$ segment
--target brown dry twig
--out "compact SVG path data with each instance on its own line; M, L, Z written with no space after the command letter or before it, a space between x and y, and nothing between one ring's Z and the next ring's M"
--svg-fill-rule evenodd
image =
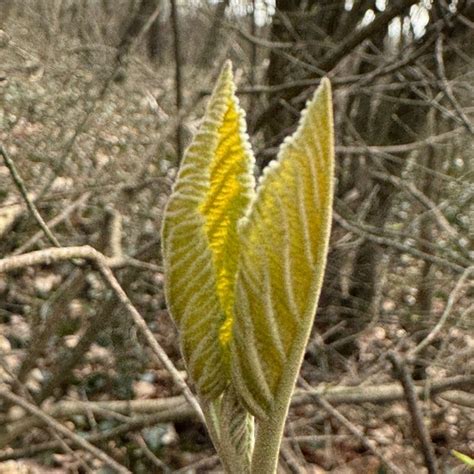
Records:
M83 206L87 202L91 195L90 191L82 194L78 199L74 201L61 212L47 223L47 228L52 229L65 220L77 209ZM43 232L39 231L14 251L12 255L20 255L22 254L35 245L36 242L42 238Z
M444 64L443 55L443 34L440 34L436 41L435 53L435 57L437 68L438 75L439 75L443 86L444 92L456 111L461 121L469 132L474 136L474 127L465 113L454 95L450 84L447 78Z
M173 31L173 48L175 64L175 81L176 95L175 100L178 119L176 130L176 151L178 159L178 163L181 159L183 150L183 128L181 119L179 118L183 104L182 75L181 39L179 24L178 6L176 0L170 0L171 10L171 19Z
M29 195L23 180L17 170L13 161L1 143L0 145L0 154L2 155L4 162L8 169L14 182L26 204L33 218L38 224L50 242L57 247L61 247L59 242L48 227Z
M412 422L413 430L420 442L422 451L429 474L436 474L439 472L438 465L435 455L434 448L432 444L428 430L424 422L421 408L419 407L418 400L411 375L410 375L406 366L397 354L390 352L387 356L393 366L403 388L410 413Z
M164 474L171 472L171 469L163 462L158 458L148 446L142 435L138 434L133 434L132 437L137 444L140 448L145 456L155 467L158 471Z
M61 401L44 408L47 414L55 418L68 418L83 414L88 410L93 413L98 413L104 410L118 414L132 414L136 415L149 414L162 414L164 421L195 418L196 414L188 404L183 396L177 396L164 399L130 400L125 401L117 400L91 402L75 401ZM398 382L376 386L345 386L312 388L308 390L297 390L292 401L292 406L294 407L312 403L314 394L318 395L334 405L372 403L381 404L404 400L404 393ZM415 385L415 391L418 397L426 395L427 390L429 396L458 389L468 390L474 387L474 375L465 375L432 380L426 388L423 384ZM24 421L24 416L11 414L6 417L0 417L0 423L9 423Z
M429 254L395 240L370 233L363 229L358 224L357 226L349 222L337 213L335 211L333 214L335 221L345 229L383 246L394 248L404 253L407 253L417 258L428 261L435 264L452 270L458 273L464 272L466 268L447 259L434 255Z
M444 326L450 314L455 301L459 293L470 274L474 272L474 266L466 268L453 289L450 294L443 313L438 322L427 336L413 349L409 352L407 357L411 359L435 340Z
M43 411L52 418L63 418L70 419L88 412L103 416L107 415L115 418L119 415L132 415L131 419L116 428L99 434L86 435L86 439L91 442L103 441L133 430L140 429L151 424L183 420L198 420L196 412L182 395L163 399L137 400L123 401L119 400L88 402L74 400L68 401L62 401L43 407ZM360 387L348 386L311 388L310 390L298 390L293 398L292 407L313 403L315 395L322 398L333 405L371 403L381 404L404 400L404 389L397 383ZM426 385L415 385L416 396L429 396L445 392L452 393L454 389L462 389L469 390L474 387L474 375L467 375L435 380ZM4 446L26 431L42 425L42 420L34 416L25 416L17 412L12 412L0 418L0 424L7 426L7 433L0 438L0 446ZM58 448L56 441L36 445L30 449L0 452L0 460L33 456L39 452ZM444 399L451 401L448 397Z
M465 407L474 409L474 394L458 390L450 390L440 395L440 398L451 403Z
M107 257L89 245L77 246L55 248L49 248L31 252L21 255L16 255L0 259L0 273L13 271L19 269L31 266L40 265L49 265L63 261L82 259L94 262L100 259L107 267L116 269L131 266L156 271L162 271L161 267L146 262L142 262L133 258L127 257Z
M2 387L0 389L0 397L9 402L18 405L36 417L42 420L42 422L51 428L56 432L60 433L78 446L89 452L119 473L126 474L130 474L131 472L102 451L83 438L77 435L48 415L42 410L18 396L6 388Z
M131 316L135 324L151 348L159 363L165 367L169 372L174 381L190 404L203 419L202 411L197 401L179 372L155 338L149 329L144 319L136 309L115 277L111 269L119 263L123 263L120 259L118 262L113 258L109 258L105 256L92 247L88 246L81 246L77 247L51 248L18 256L8 257L0 260L0 273L35 265L50 264L61 261L65 261L79 259L83 259L94 263L107 284L114 292L119 300L127 310Z
M182 412L165 412L156 414L150 413L146 415L134 417L118 426L99 433L85 434L83 438L92 443L101 443L112 439L116 439L121 436L146 427L169 421L175 421L180 419L196 419L196 414L184 401L184 397L180 397L187 408L187 418L184 416L180 418ZM26 448L18 448L13 450L9 448L0 451L0 461L11 459L18 459L24 457L31 457L37 454L45 451L58 449L61 447L57 441L48 441L30 446ZM32 418L30 418L28 423L22 430L17 432L18 434L9 438L14 439L24 433L26 429L30 429L36 425L31 424ZM70 442L66 439L65 442Z
M345 417L326 400L314 391L312 393L313 400L325 410L330 415L337 420L353 435L361 442L363 446L373 454L392 472L396 474L402 474L402 471L389 460L375 447L373 442L366 437L358 428ZM312 391L312 387L300 376L300 380L305 388Z

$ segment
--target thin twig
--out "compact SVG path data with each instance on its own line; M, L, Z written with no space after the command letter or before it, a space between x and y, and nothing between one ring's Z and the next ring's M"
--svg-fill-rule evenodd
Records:
M344 228L380 245L394 248L402 252L410 254L417 258L429 261L435 264L455 271L459 273L464 272L466 268L451 261L435 255L432 255L409 246L395 240L379 236L369 233L357 226L351 223L335 212L334 211L333 215L336 222Z
M23 198L33 218L38 224L50 242L56 247L60 247L60 244L56 238L52 233L36 207L33 201L30 197L23 181L17 170L13 161L8 154L2 144L0 144L0 153L2 156L5 164L9 170L13 180L16 186Z
M88 412L99 415L112 417L151 414L162 417L157 419L158 422L163 423L180 419L181 412L184 412L184 419L191 419L195 415L183 396L174 396L161 399L125 400L94 401L66 400L51 404L44 408L44 412L50 416L56 418L70 418L79 415L83 415ZM7 423L19 421L24 421L24 415L18 412L12 412L7 415L0 418L0 423Z
M439 472L434 450L429 433L424 422L422 413L418 403L418 398L416 394L413 381L406 367L397 354L390 352L387 356L393 366L403 388L410 413L414 432L421 444L422 451L429 474L436 474Z
M413 349L408 353L407 358L411 359L435 340L444 326L450 314L455 301L464 283L470 274L474 272L474 266L466 268L449 296L443 313L438 322L426 337Z
M65 453L67 453L83 468L85 473L89 474L93 474L93 470L91 469L81 453L76 452L54 429L50 428L48 430L52 436L57 442Z
M448 233L451 238L459 240L459 232L452 226L439 208L440 206L435 203L412 183L392 175L374 171L370 175L382 180L387 181L411 194L421 203L427 208L429 212L433 214L440 227Z
M443 85L445 94L451 103L458 114L462 122L470 133L474 136L474 127L458 102L455 97L446 75L444 64L443 55L443 36L444 35L440 34L437 39L436 43L435 52L435 58L437 66L437 71L439 75Z
M69 217L75 210L85 204L92 194L90 192L86 192L75 201L71 205L67 207L59 214L52 219L47 223L47 228L52 229ZM40 231L35 234L23 244L14 251L12 255L21 255L30 248L42 237L43 233L44 232Z
M250 71L249 78L250 86L254 87L256 83L257 73L257 67L258 51L256 43L252 42L250 48L251 46L250 63ZM256 14L256 0L251 0L252 9L251 20L251 35L255 38L257 33ZM249 103L249 117L254 112L257 99L255 95L251 95Z
M111 269L116 263L116 259L107 257L92 247L88 246L77 247L51 248L26 254L20 256L8 257L0 260L0 273L39 264L49 264L60 261L79 259L84 259L92 262L96 264L98 269L106 282L116 295L119 300L129 312L134 322L148 343L158 360L169 372L174 381L190 404L196 411L201 419L204 420L200 406L181 375L160 345L152 334L143 318L133 305L118 281L115 277Z
M378 14L372 22L362 28L356 29L349 35L337 44L337 46L329 51L323 57L318 65L323 70L328 71L334 68L341 60L347 56L358 46L365 40L371 37L387 25L391 20L399 15L418 1L416 0L403 0L391 3L389 8Z
M292 406L297 406L311 402L313 394L319 395L333 405L342 404L351 404L372 403L383 404L403 400L404 394L402 387L397 384L383 384L378 386L352 386L328 387L330 388L321 387L316 389L311 387L310 391L301 391L297 390L292 401ZM429 381L429 383L420 384L415 386L417 396L423 396L426 392L426 387L428 384L428 395L432 395L457 388L462 389L474 389L474 375L460 375L453 377Z
M118 298L131 315L134 322L142 334L161 364L168 370L174 382L182 392L184 396L190 404L195 410L199 417L204 421L204 417L199 404L179 372L174 365L151 332L143 318L133 305L111 270L104 262L102 258L96 260L100 272L110 287L115 293Z
M415 141L416 142L392 145L382 145L378 146L374 145L344 146L336 146L336 153L363 155L367 153L372 154L390 154L405 153L421 149L427 146L432 146L436 144L446 142L462 134L463 128L461 127L457 127L452 130Z
M92 402L72 401L61 401L44 408L45 413L54 418L71 418L91 412L103 416L109 416L115 419L121 414L134 414L130 421L114 429L98 435L85 436L91 442L114 438L114 433L118 435L154 423L163 423L182 420L193 421L198 419L196 412L189 404L183 396L177 396L164 399L136 400L123 401L117 400ZM376 386L315 388L304 391L298 390L293 398L292 405L294 407L313 403L315 394L323 398L333 405L372 403L380 404L403 400L404 392L399 383ZM6 416L0 417L0 425L8 426L7 433L0 437L0 447L8 445L18 436L31 429L42 424L36 417L26 416L12 411ZM430 396L454 389L463 389L468 391L474 388L474 375L468 376L458 376L435 380L428 384L415 386L417 396ZM9 459L8 454L0 452L0 460ZM40 452L43 448L42 444L37 448ZM56 448L44 446L44 450ZM31 455L39 452L33 450Z
M453 391L448 391L442 394L440 398L454 404L469 408L474 409L474 393L470 393L462 391L456 390L451 390Z
M135 400L123 401L119 400L101 401L62 401L48 406L44 411L50 416L57 418L69 418L84 414L88 411L103 415L107 411L110 415L125 414L152 414L163 416L157 421L164 422L182 419L191 419L196 417L196 413L191 408L182 395L163 399ZM296 407L312 403L314 394L318 395L334 405L345 404L359 404L368 403L383 404L403 400L405 395L398 382L376 386L342 386L313 388L309 391L297 390L292 401L292 406ZM428 395L430 396L457 389L469 390L474 388L474 375L468 375L437 379L430 381ZM7 416L0 417L0 423L11 423L25 421L23 415L12 413ZM426 384L415 385L416 394L420 397L424 395Z
M144 416L137 416L132 418L127 422L108 430L102 431L99 433L85 434L84 438L91 443L101 443L112 439L116 439L121 436L137 430L163 422L179 420L193 420L197 417L193 409L188 408L187 416L181 416L181 412L175 411L171 413L164 412L157 414L151 412ZM24 457L31 457L43 451L59 449L61 446L55 441L50 442L40 443L27 448L14 450L8 448L4 450L0 450L0 461L8 459L16 459ZM29 417L29 424L25 424L22 430L18 430L15 435L9 436L12 440L19 436L24 434L26 430L30 430L35 426L39 425L40 423L33 424L31 419L34 417ZM5 434L0 441L7 440ZM183 401L185 397L180 397ZM0 445L6 444L1 442ZM185 407L189 407L186 403ZM69 443L69 440L64 440Z
M171 472L170 468L154 454L148 446L142 435L138 434L134 434L132 437L138 445L142 451L145 457L149 459L152 464L162 473L165 474Z
M208 457L188 465L178 470L174 471L174 474L186 474L192 472L211 472L212 468L216 466L219 462L219 459L217 455L212 456Z
M99 258L103 260L104 264L111 268L122 268L126 266L130 266L159 272L162 271L162 267L146 262L141 261L130 257L107 257L89 245L77 246L55 248L50 248L34 251L21 255L17 255L6 257L0 260L0 273L10 271L36 265L48 265L64 261L68 261L78 259L82 259L94 262Z
M330 415L336 419L353 435L362 443L362 445L378 458L389 469L396 474L402 474L402 471L383 455L365 435L352 423L345 417L326 400L313 391L312 395L314 400ZM304 380L300 376L300 380L306 388L311 389L313 388Z
M15 394L6 388L0 388L0 397L23 408L31 414L42 420L45 424L69 439L78 446L89 452L119 473L126 474L132 474L129 470L117 462L105 453L87 441L70 430L45 413L39 408L28 402Z
M375 79L382 76L385 76L412 63L425 53L433 41L429 41L419 48L411 54L406 54L401 60L394 62L392 57L388 62L367 73L333 77L330 73L331 81L334 88L350 85L355 89L359 91L361 87L368 84L373 85ZM236 95L251 94L272 94L289 90L308 87L314 88L320 84L321 78L305 78L307 79L293 80L282 84L270 85L256 84L249 87L239 87L236 91ZM275 43L264 40L260 44L260 40L251 44L255 46L271 47L274 43L278 49L279 46L285 46L286 43ZM202 89L199 94L203 96L212 94L212 89ZM288 43L294 46L296 43Z
M178 118L176 129L176 149L178 160L178 164L181 159L183 150L182 122L180 116L183 102L182 89L182 71L181 48L181 42L179 24L178 8L176 0L170 0L171 8L171 17L173 32L173 44L175 63L175 78L176 100L176 110Z

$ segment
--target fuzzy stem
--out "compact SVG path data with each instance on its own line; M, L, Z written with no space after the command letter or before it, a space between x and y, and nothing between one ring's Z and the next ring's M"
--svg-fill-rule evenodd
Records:
M260 424L257 429L255 447L252 458L251 474L272 474L276 472L278 461L280 446L283 433L286 416L288 412L289 402L290 397L288 397L288 401L285 405L285 400L279 400L279 403L275 403L275 406L268 419Z
M288 412L291 399L302 362L308 338L312 327L313 318L311 314L303 319L308 323L300 329L299 333L295 339L294 344L277 390L277 396L267 419L259 422L257 428L255 446L252 457L251 474L274 474L277 468L280 448L284 430L285 422Z
M201 407L206 421L206 424L209 435L219 457L226 474L240 474L244 472L243 466L240 466L239 460L235 458L232 452L228 448L227 450L221 441L221 436L219 430L219 424L218 415L215 411L216 407L210 402L200 400Z
M280 448L283 435L284 427L292 396L303 359L307 343L310 335L321 290L325 268L329 233L328 229L323 248L315 265L313 283L309 293L313 295L313 300L308 306L306 312L301 320L301 325L294 340L293 345L277 388L275 400L267 419L258 422L257 427L254 451L252 457L251 474L274 474L277 468Z
M218 424L214 410L210 402L205 401L200 398L200 403L204 416L209 436L219 457L224 468L226 472L229 472L229 467L227 463L225 454L222 450L219 433Z

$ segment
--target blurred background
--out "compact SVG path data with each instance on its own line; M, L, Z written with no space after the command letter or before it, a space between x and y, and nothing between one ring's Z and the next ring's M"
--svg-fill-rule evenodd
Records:
M28 195L62 247L89 244L108 256L134 257L133 263L113 271L168 355L185 376L175 327L168 316L163 296L160 245L160 219L180 160L200 122L209 94L224 60L231 59L257 162L257 174L275 156L282 139L294 130L301 110L325 74L333 81L337 162L335 208L329 260L317 316L287 426L280 464L281 473L336 473L429 472L401 389L386 353L391 350L409 356L405 365L422 396L419 406L441 472L469 472L450 450L474 455L472 230L473 222L474 2L465 0L0 0L0 142L4 151L0 166L0 259L52 246L26 207L5 156L12 161ZM0 384L44 411L133 472L219 472L221 468L206 433L166 370L150 357L149 348L134 327L127 312L93 269L64 262L0 274ZM62 438L53 428L22 412L14 403L0 399L0 472L113 472L89 452ZM311 399L311 387L327 390L327 399L350 426ZM339 388L347 397L330 395Z

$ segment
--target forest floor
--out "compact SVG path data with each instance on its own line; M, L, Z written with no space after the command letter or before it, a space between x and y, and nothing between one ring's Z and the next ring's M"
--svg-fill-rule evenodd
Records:
M109 68L111 51L84 48L73 41L52 46L45 54L26 29L18 30L8 46L0 51L0 141L11 156L36 206L62 245L93 245L109 253L111 232L104 231L112 220L118 227L119 241L125 255L140 254L149 267L116 270L118 277L161 346L185 377L176 330L165 309L159 248L160 218L174 172L173 78L171 68L152 69L136 55L122 78ZM0 275L0 386L10 386L32 403L54 376L57 380L41 407L47 414L62 408L65 412L54 417L79 436L89 440L134 472L220 472L219 463L205 430L182 398L169 373L152 359L150 350L97 274L89 268L77 268L68 263L35 267ZM368 474L387 472L386 461L406 474L427 472L401 386L386 355L391 351L408 354L432 327L420 327L396 309L398 299L410 297L410 278L415 278L416 262L408 259L404 267L394 269L392 277L406 281L392 293L384 296L376 319L357 337L352 355L338 351L331 325L321 317L312 335L288 420L281 458L282 472ZM423 392L419 404L442 472L456 473L469 472L451 450L474 456L474 408L471 404L474 339L466 310L470 304L468 294L457 301L456 316L452 315L432 346L418 358L416 366L406 363ZM39 473L108 472L93 455L59 439L56 433L11 404L0 415L0 473ZM12 181L9 169L0 162L0 258L49 246L33 220ZM194 132L205 101L197 100L186 119L186 140ZM140 402L171 399L175 404L157 421L157 406ZM448 295L435 295L433 320L442 316ZM327 400L344 420L319 404L308 384ZM360 398L349 402L334 395L339 387L348 387L343 396ZM47 334L46 342L37 353L33 352L39 334ZM68 356L83 343L76 360L65 369ZM31 363L24 377L17 379L19 369L26 359ZM430 387L445 381L449 385L431 396ZM122 401L128 408L117 411L113 401ZM364 401L374 388L387 391L374 393L372 401ZM192 90L207 86L207 75ZM48 176L52 179L48 190L41 195ZM76 407L67 412L65 405L69 401ZM186 99L190 104L197 96L190 93ZM51 315L58 316L50 327Z

